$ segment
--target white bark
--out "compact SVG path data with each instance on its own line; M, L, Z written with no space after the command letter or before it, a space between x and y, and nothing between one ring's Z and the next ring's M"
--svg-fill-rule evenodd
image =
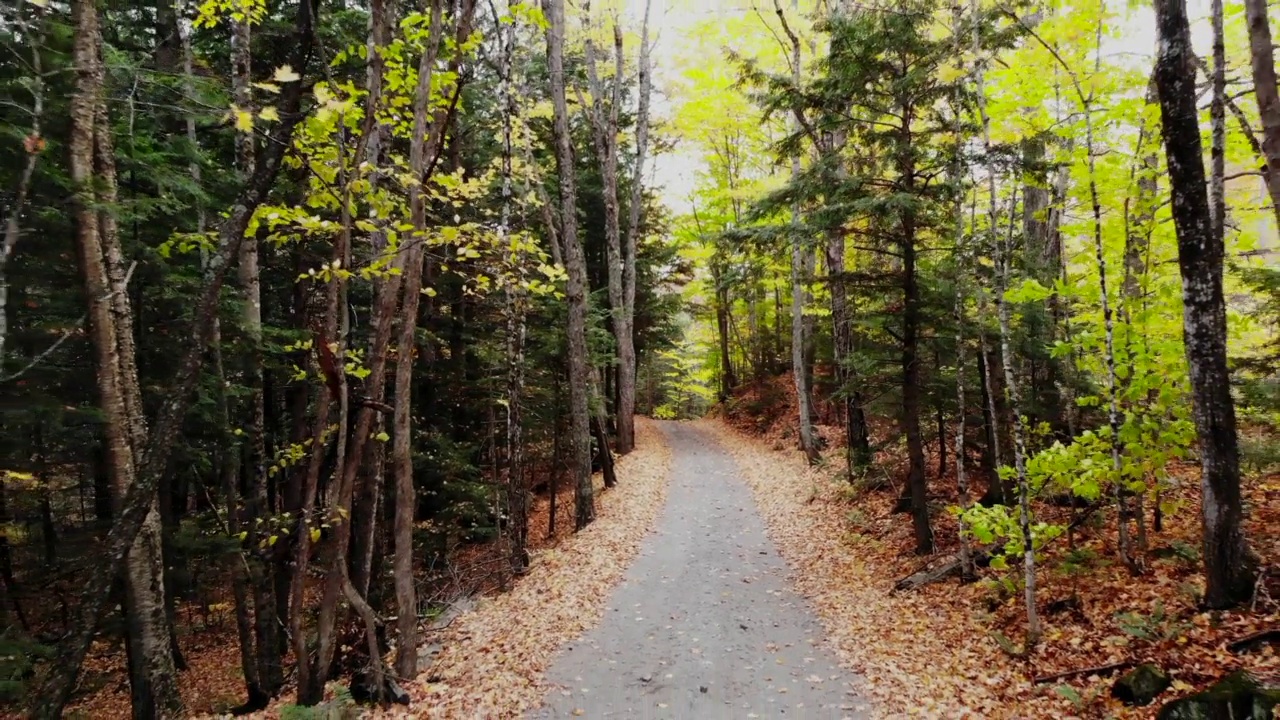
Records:
M1034 647L1042 633L1036 605L1036 568L1034 538L1031 527L1030 492L1026 468L1025 430L1017 381L1013 367L1014 358L1010 348L1010 310L1004 296L1009 284L1011 261L1011 243L1005 243L1003 249L999 238L997 205L998 199L995 171L993 167L987 169L989 197L988 230L992 246L997 255L997 271L998 279L996 292L1000 332L1001 357L1005 376L1005 389L1014 418L1013 429L1014 453L1019 505L1019 524L1023 545L1023 566L1024 598L1027 620L1027 649ZM989 155L992 148L990 127L991 123L986 104L983 61L980 56L976 60L975 74L980 118L982 124L984 149ZM1015 188L1010 203L1010 232L1012 233L1017 205ZM975 55L980 53L978 30L975 25L973 42ZM977 17L977 1L971 1L972 14Z

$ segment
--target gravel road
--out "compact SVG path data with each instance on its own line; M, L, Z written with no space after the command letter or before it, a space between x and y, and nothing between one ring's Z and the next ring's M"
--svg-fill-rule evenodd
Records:
M709 435L688 424L668 422L661 425L674 455L666 507L620 586L612 592L602 623L563 651L546 677L553 687L542 707L529 715L532 719L569 718L806 718L837 719L866 717L865 703L854 694L852 674L842 669L820 644L823 632L810 606L787 586L785 564L778 556L734 462Z

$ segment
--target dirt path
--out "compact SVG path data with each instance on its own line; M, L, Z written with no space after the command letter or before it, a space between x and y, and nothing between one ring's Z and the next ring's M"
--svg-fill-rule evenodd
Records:
M823 632L812 610L786 583L786 567L764 533L764 525L731 457L704 431L681 423L662 423L673 455L666 507L621 585L612 592L602 623L563 651L546 677L553 690L531 718L865 718L851 684L853 675L838 667L832 655L819 645Z

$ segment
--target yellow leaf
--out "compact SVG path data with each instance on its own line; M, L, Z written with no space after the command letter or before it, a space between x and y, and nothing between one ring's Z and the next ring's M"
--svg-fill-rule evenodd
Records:
M310 539L312 543L318 542L321 536L321 530L318 528L312 528L309 533Z
M241 132L251 132L253 129L253 115L249 112L233 106L233 111L235 118L235 125L237 130Z
M281 83L292 82L299 80L300 76L294 71L290 65L286 64L276 68L273 77L274 80Z
M266 121L278 121L279 117L278 110L274 107L266 107L260 111L259 118Z

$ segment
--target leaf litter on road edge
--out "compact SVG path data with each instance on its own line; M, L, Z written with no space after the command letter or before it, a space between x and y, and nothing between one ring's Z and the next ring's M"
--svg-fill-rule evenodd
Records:
M1120 567L1094 567L1086 587L1060 573L1047 574L1045 587L1076 592L1083 603L1078 618L1058 617L1051 623L1046 639L1030 662L1016 660L1000 650L996 630L1015 634L1021 613L1015 597L990 610L991 593L979 583L958 586L950 580L907 593L890 593L896 578L916 568L920 561L910 554L910 528L890 512L894 491L864 495L854 504L846 481L832 477L832 470L810 468L800 453L783 451L789 441L761 439L716 419L704 425L738 461L772 537L792 571L792 583L814 604L838 658L866 680L862 688L882 717L1069 718L1082 717L1153 718L1163 703L1243 666L1262 676L1280 676L1280 654L1265 650L1245 657L1227 652L1223 643L1263 627L1274 627L1275 613L1229 612L1213 617L1187 604L1178 585L1189 569L1158 562L1143 583L1135 583ZM1175 678L1173 689L1149 707L1126 707L1108 696L1114 675L1085 674L1058 684L1033 685L1030 677L1103 665L1124 659L1161 662ZM1172 608L1178 604L1181 634L1155 643L1127 638L1117 619L1128 611L1141 619L1143 608ZM1196 512L1166 519L1165 541L1195 542ZM1081 538L1105 555L1106 532L1098 538ZM1265 528L1268 507L1253 507L1254 521ZM1272 548L1255 526L1257 549Z
M516 718L539 704L549 689L542 678L561 647L600 622L609 592L621 579L664 505L672 453L655 421L637 417L637 449L617 461L618 487L597 496L597 519L590 526L552 548L534 552L530 570L509 592L485 599L472 610L458 617L435 641L442 648L435 659L407 689L413 699L412 708L395 708L377 713L372 717L487 718Z
M869 561L868 550L841 542L847 534L839 503L811 502L834 489L796 453L779 453L718 421L708 421L704 425L736 460L768 528L768 533L791 568L791 580L798 591L812 602L827 632L827 640L841 661L863 677L859 688L870 700L871 710L880 717L994 718L1026 716L1008 709L1002 688L1028 683L1003 657L983 646L981 634L963 635L975 631L968 613L960 609L929 604L919 596L889 594L894 578Z

